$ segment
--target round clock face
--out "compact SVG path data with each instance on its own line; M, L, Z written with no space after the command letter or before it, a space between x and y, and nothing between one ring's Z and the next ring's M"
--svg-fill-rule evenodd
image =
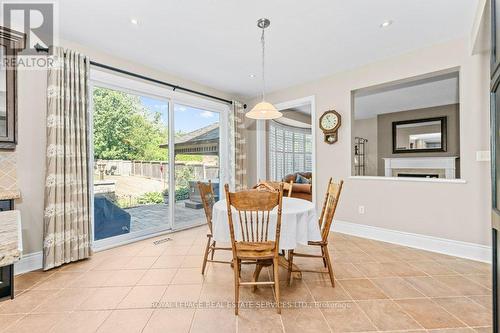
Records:
M324 115L321 120L321 126L326 130L331 130L335 128L337 126L338 122L339 119L338 119L337 115L336 115L332 113L328 113Z

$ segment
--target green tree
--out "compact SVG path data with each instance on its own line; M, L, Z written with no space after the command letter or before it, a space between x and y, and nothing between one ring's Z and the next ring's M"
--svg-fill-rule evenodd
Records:
M161 122L161 114L157 112L151 112L143 106L138 96L103 88L95 88L93 97L94 103L94 159L114 159L137 160L166 160L167 151L158 146L166 141L168 135L167 129Z

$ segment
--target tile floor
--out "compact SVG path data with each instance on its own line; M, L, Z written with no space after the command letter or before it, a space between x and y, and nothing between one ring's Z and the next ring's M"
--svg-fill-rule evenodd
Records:
M255 293L249 288L241 288L241 299L246 305L238 317L225 305L233 300L233 275L229 265L211 263L204 278L199 272L205 240L205 228L201 227L169 235L174 240L155 245L152 239L97 253L89 260L67 265L48 272L33 272L16 277L16 300L0 302L0 332L120 332L325 332L368 332L372 331L431 332L491 332L491 292L490 265L341 234L331 234L331 247L336 275L336 288L331 288L326 275L305 273L301 280L295 279L291 288L284 281L281 286L282 299L289 308L283 310L280 317L273 308L266 307L273 298L273 289L261 286ZM315 259L297 258L297 265L304 267L322 267ZM244 266L243 277L250 276L252 267ZM231 253L222 253L219 257L228 257ZM283 281L285 273L283 269L280 274ZM269 278L269 274L263 274L263 278Z

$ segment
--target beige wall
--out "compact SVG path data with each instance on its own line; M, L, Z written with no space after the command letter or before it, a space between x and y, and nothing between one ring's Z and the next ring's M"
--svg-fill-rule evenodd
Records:
M378 175L383 176L385 172L384 167L384 162L383 158L406 157L420 157L443 156L460 156L460 133L459 128L460 124L459 115L459 104L447 105L421 109L390 113L378 115ZM446 152L409 153L397 154L392 154L392 122L398 121L427 118L439 117L442 116L447 116L447 147ZM465 136L464 140L468 140L468 136ZM457 172L457 178L461 175Z
M43 214L45 158L45 139L46 89L47 76L45 71L19 70L18 83L19 143L16 150L18 167L18 184L23 198L16 201L16 208L20 210L22 217L24 254L42 251ZM136 64L69 42L61 42L62 46L77 50L87 55L94 61L149 76L193 89L198 90L224 98L230 99L234 97L224 93L187 80L182 79Z
M369 140L365 144L365 176L376 176L378 167L377 161L378 153L378 139L377 117L371 118L354 120L354 124L352 132L352 151L351 155L354 162L354 138L359 137ZM352 175L355 175L354 164L352 161Z
M409 53L352 70L336 74L323 79L266 95L269 102L279 103L311 95L315 96L317 120L324 111L334 108L342 115L342 126L339 131L339 141L332 146L323 142L323 133L318 130L316 135L317 197L322 198L328 177L341 178L346 181L335 219L366 225L486 245L490 243L490 171L489 162L475 162L476 151L489 150L489 54L470 55L469 40L460 39ZM461 173L466 184L396 181L381 179L349 179L351 168L351 91L451 68L460 68L460 132L462 136L461 145ZM248 119L249 162L255 161L255 125ZM255 181L255 165L249 167L250 181ZM365 205L365 215L358 214L358 205ZM249 106L254 106L256 99Z

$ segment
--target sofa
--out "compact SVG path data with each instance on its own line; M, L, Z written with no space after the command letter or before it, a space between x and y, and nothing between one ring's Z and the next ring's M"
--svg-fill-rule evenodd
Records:
M312 201L312 184L306 184L296 183L296 179L298 174L307 179L312 180L312 172L300 172L291 174L285 176L282 181L287 182L293 181L292 189L292 193L291 197L298 198L310 201Z

